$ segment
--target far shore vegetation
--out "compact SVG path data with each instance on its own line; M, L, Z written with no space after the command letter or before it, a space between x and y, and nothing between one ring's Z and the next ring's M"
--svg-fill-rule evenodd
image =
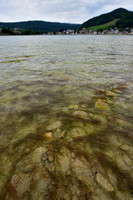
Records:
M67 35L88 34L92 34L97 35L97 34L101 35L108 34L128 34L133 35L133 12L127 10L123 8L119 8L109 13L100 15L100 16L90 19L82 24L75 24L63 23L55 22L35 21L15 22L3 23L5 22L0 22L0 35L52 35Z

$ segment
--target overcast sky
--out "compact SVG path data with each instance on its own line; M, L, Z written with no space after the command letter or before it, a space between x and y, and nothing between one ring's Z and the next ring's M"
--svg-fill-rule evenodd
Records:
M80 23L82 23L91 18L98 15L109 12L117 8L118 8L122 7L127 9L133 11L133 0L0 0L0 22L13 22L17 21L36 20L40 20L56 22Z

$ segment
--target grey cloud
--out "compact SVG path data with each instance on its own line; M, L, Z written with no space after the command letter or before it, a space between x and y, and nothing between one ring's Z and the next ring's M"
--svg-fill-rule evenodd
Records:
M95 0L91 1L85 0L65 0L67 1L61 0L9 0L0 0L0 21L16 21L33 20L56 21L64 22L77 23L81 23L95 16L97 16L104 13L109 12L117 8L122 7L126 8L133 11L133 7L132 0L126 0L128 1L120 0L114 0L110 1L106 0Z

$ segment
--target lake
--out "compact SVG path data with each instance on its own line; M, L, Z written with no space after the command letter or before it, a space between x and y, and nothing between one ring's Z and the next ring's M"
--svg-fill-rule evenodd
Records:
M133 36L86 35L54 36L0 36L0 155L0 198L8 200L14 199L35 200L86 200L127 199L131 200L133 196L133 127L132 123L133 117Z

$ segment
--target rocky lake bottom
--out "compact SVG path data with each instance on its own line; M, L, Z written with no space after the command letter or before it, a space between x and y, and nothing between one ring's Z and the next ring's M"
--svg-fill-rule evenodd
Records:
M92 97L87 101L80 101L76 104L71 104L56 113L54 117L50 116L46 120L44 107L37 110L32 110L14 114L8 114L1 124L0 128L3 133L3 138L1 134L0 151L0 195L1 199L10 200L16 200L20 199L27 200L77 200L107 200L111 199L116 200L133 200L133 137L132 133L133 127L130 117L130 109L123 111L120 102L125 94L130 94L130 90L126 84L121 84L102 89L95 89ZM7 135L10 133L8 140L4 138L5 130Z
M0 37L0 143L0 200L133 200L133 89L132 75L133 57L132 36L94 36L80 35L78 36L28 36Z

